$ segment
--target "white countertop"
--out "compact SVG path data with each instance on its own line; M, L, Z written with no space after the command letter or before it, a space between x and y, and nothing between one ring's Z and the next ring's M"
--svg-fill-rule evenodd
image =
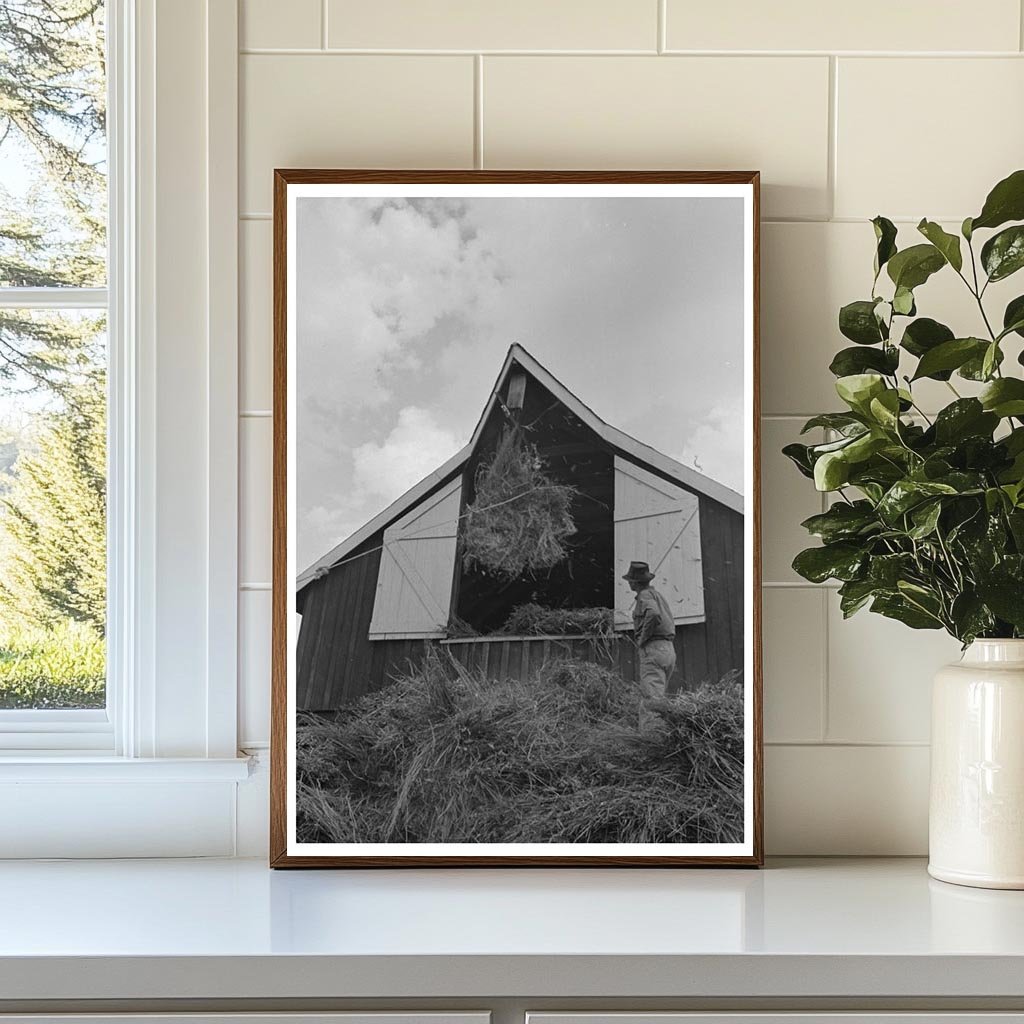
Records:
M771 860L766 870L568 869L349 871L269 871L262 862L241 860L83 862L5 862L0 867L0 1000L212 998L346 998L671 997L688 998L865 995L1024 998L1024 894L966 889L931 880L917 859Z

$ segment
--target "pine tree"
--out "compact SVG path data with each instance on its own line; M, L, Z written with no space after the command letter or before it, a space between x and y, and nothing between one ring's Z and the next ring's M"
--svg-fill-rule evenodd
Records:
M106 121L103 0L3 0L0 4L0 145L38 181L23 197L0 186L0 287L100 286L105 280L106 177L104 140ZM75 386L66 372L88 363L92 354L83 349L83 338L76 332L62 332L60 321L11 309L0 312L0 383L13 382L18 389L48 390L62 394Z
M0 502L0 560L5 568L0 579L0 604L6 608L6 619L51 627L69 618L89 624L102 635L105 629L105 504L106 492L105 469L106 424L105 380L98 374L78 387L68 408L41 419L41 428L30 453L23 451L15 464L12 482Z
M0 393L34 396L20 405L34 414L30 441L6 473L0 497L0 622L51 627L70 619L88 624L102 634L105 627L105 406L102 324L93 317L0 308ZM105 164L106 99L103 0L0 0L0 144L9 165L22 168L29 188L0 187L0 287L79 287L105 284L106 169Z

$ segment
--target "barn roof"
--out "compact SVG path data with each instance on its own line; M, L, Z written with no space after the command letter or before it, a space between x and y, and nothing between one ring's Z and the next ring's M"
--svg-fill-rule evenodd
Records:
M509 374L514 366L519 366L545 387L603 440L622 454L656 469L690 490L702 494L742 515L745 500L742 495L667 456L603 421L519 344L513 344L509 349L488 401L469 442L459 451L345 540L299 574L296 585L299 590L341 560L379 530L387 526L460 469L471 456Z

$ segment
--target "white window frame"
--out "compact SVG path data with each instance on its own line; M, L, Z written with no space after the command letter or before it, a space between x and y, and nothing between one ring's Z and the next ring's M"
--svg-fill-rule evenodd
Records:
M125 210L121 201L122 175L134 173L126 157L124 138L128 128L123 76L131 71L123 17L130 6L116 0L107 0L108 213L107 238L107 287L0 287L0 308L11 309L107 312L108 361L108 447L107 470L109 514L123 498L124 484L112 471L117 458L114 439L123 435L123 426L117 418L123 410L114 397L121 386L125 329L120 317L116 316L112 300L120 291L109 283L122 273L126 262L123 257ZM113 643L108 639L105 709L0 710L0 754L15 751L53 752L88 751L113 754L115 750L113 716L117 703L118 664L112 668ZM115 578L110 559L120 545L116 532L120 524L112 525L108 514L107 543L108 565L108 589ZM113 631L108 614L108 637L120 635L115 606Z
M237 333L237 0L107 0L110 180L108 289L53 291L4 290L4 305L108 308L108 686L107 711L16 711L0 713L0 813L12 843L0 839L0 856L161 855L191 828L194 853L231 854L236 783L248 776L248 763L237 751L238 446ZM111 781L131 783L111 800ZM23 782L34 782L32 802L24 800ZM88 821L89 844L73 829Z

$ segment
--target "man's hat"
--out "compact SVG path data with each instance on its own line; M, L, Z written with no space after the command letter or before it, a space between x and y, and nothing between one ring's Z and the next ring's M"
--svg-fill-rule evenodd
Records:
M621 578L630 582L648 582L654 579L655 575L650 571L648 563L641 561L631 561L628 573Z

